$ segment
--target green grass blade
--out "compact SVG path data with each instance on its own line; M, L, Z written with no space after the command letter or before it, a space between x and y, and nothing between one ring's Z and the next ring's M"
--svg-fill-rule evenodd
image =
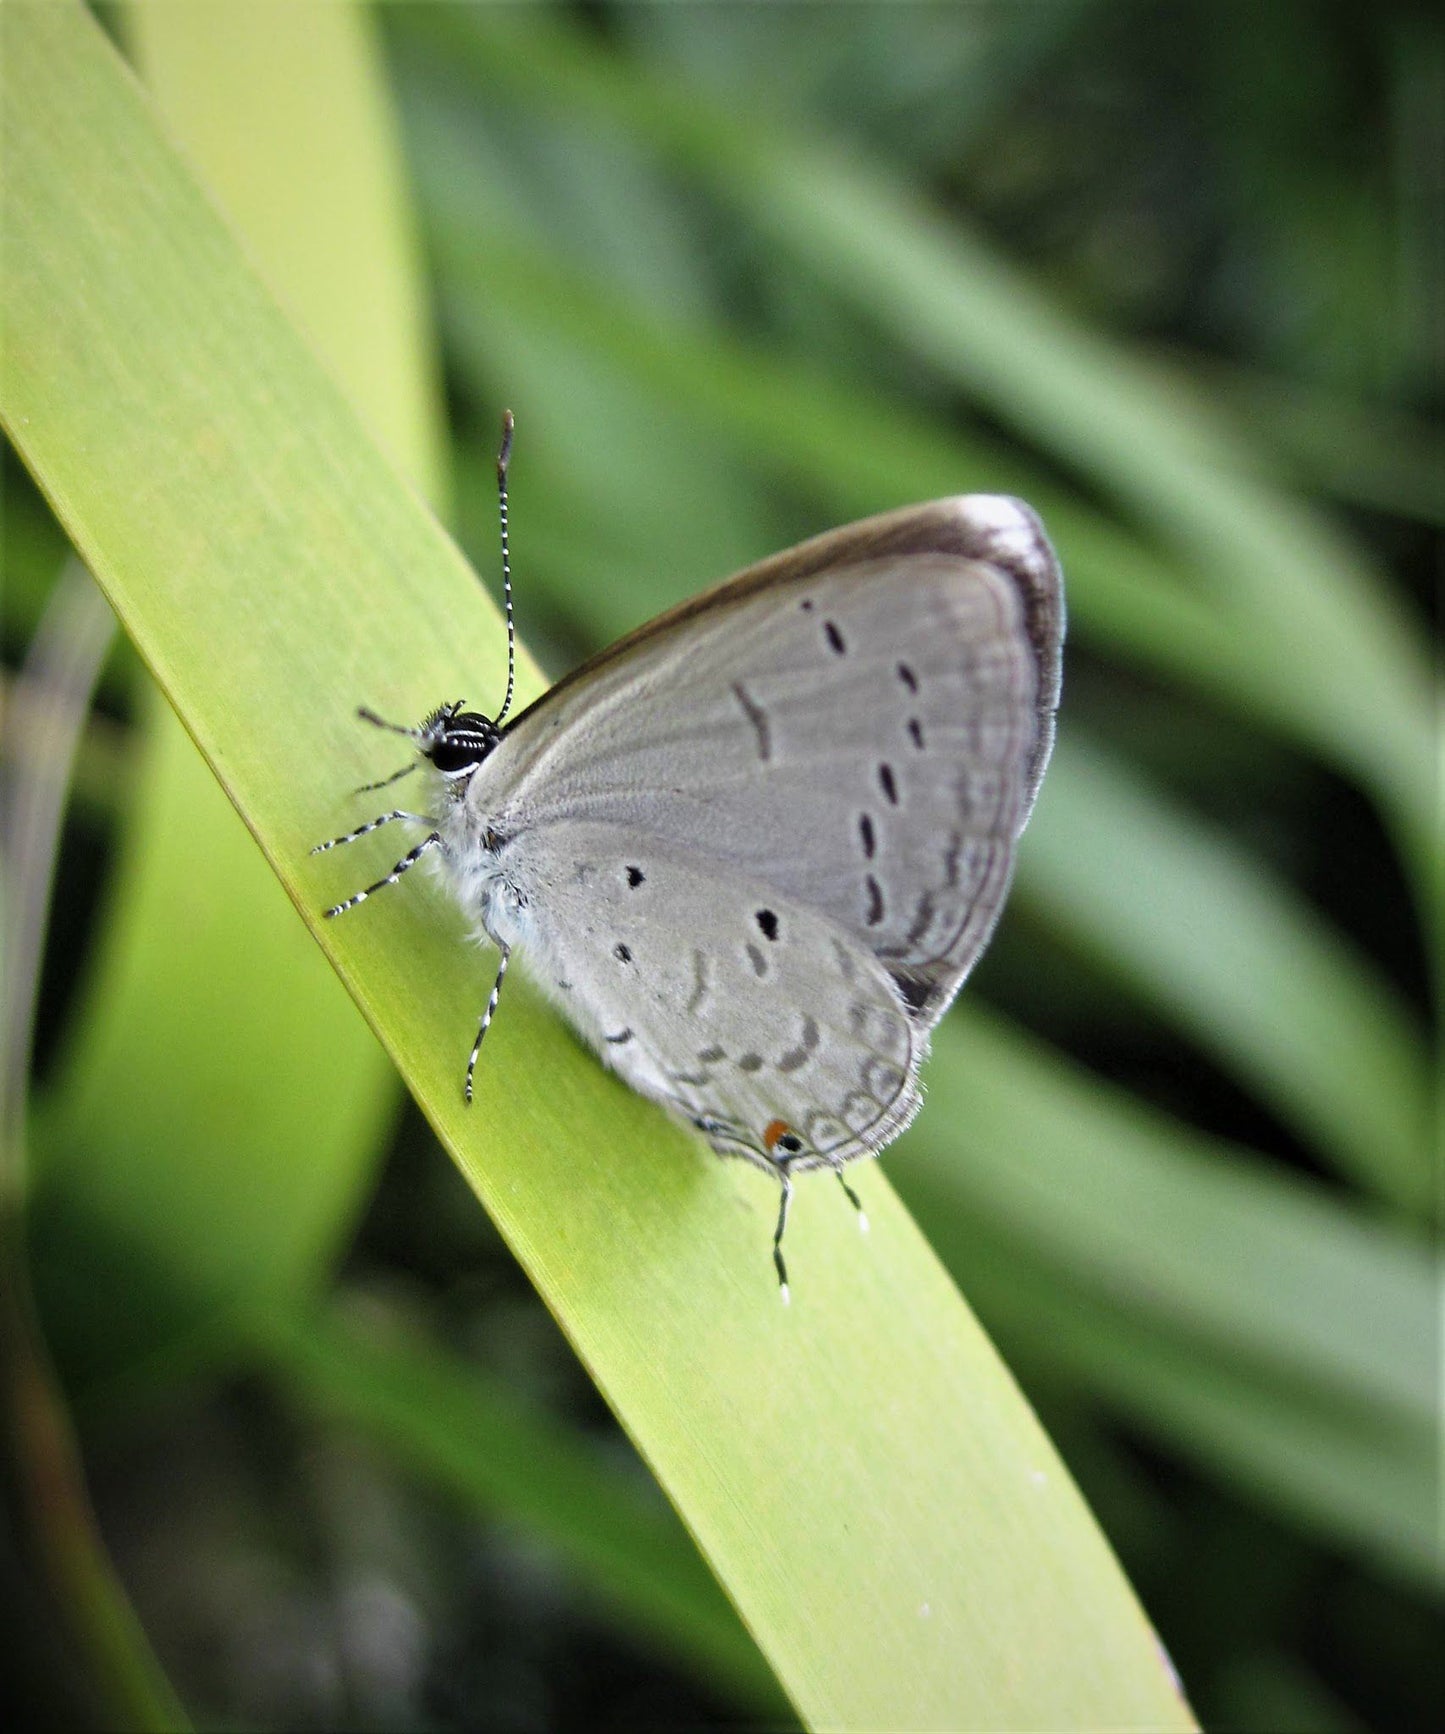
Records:
M316 954L216 780L149 681L140 695L136 755L139 790L84 1007L39 1127L46 1182L42 1243L54 1249L44 1289L72 1378L113 1374L126 1360L172 1349L256 1300L307 1291L322 1278L363 1198L395 1091L394 1072L324 960ZM262 268L318 338L326 360L408 469L435 499L443 489L429 361L375 51L353 7L279 13L262 33L245 7L142 6L123 15L138 58L172 127L244 232ZM123 1305L108 1309L100 1331L87 1271L104 1249Z
M900 1152L902 1171L948 1187L972 1216L986 1216L1090 1287L1228 1357L1275 1371L1292 1386L1312 1386L1426 1433L1434 1415L1435 1387L1430 1345L1435 1289L1424 1238L1371 1220L1334 1194L1220 1141L1192 1131L1070 1063L1057 1052L974 1007L960 1008L940 1030L931 1117L920 1120ZM1068 1145L1067 1184L1061 1183L1054 1152Z
M1234 413L1267 439L1288 468L1350 504L1445 528L1445 439L1435 424L1315 385L1189 355L1171 355L1161 359L1176 387L1220 396Z
M1436 1523L1438 1464L1434 1432L1399 1431L1391 1417L1290 1391L1272 1370L1256 1372L1201 1356L1196 1346L1176 1334L1157 1335L1126 1309L1102 1303L1098 1295L1021 1264L1018 1246L983 1235L963 1238L981 1311L1002 1342L1013 1344L1020 1365L1031 1378L1060 1377L1108 1404L1179 1455L1200 1463L1292 1524L1364 1560L1373 1571L1440 1593L1442 1566Z
M453 924L423 897L384 900L322 938L368 1017L663 1484L803 1717L816 1725L1186 1727L1190 1717L1129 1587L1026 1405L879 1173L861 1177L875 1232L867 1244L831 1190L801 1198L793 1254L798 1301L783 1314L766 1272L772 1188L716 1163L583 1056L528 993L516 992L496 1030L476 1109L463 1110L457 1078L482 984ZM257 282L156 128L102 36L78 7L59 4L4 13L6 427L300 909L310 917L344 879L305 849L346 815L345 787L376 767L374 748L340 713L348 699L413 712L430 698L500 690L501 634L462 560L386 462Z
M948 1264L967 1281L987 1322L1032 1367L1106 1394L1142 1427L1311 1528L1408 1574L1438 1576L1433 1468L1437 1383L1433 1342L1439 1292L1424 1241L1367 1219L1333 1196L1167 1119L975 1008L959 1007L938 1032L927 1115L901 1141L895 1165L898 1184Z
M1163 1010L1350 1177L1414 1214L1427 1214L1435 1200L1428 1127L1430 1082L1424 1043L1395 997L1344 940L1259 862L1160 796L1076 731L1061 741L1024 853L1019 888L1102 966Z
M128 6L122 16L138 68L177 137L265 277L385 448L434 506L445 507L447 486L439 365L432 343L427 296L383 61L366 10L352 5L277 11L262 30L246 4L196 6L143 4Z

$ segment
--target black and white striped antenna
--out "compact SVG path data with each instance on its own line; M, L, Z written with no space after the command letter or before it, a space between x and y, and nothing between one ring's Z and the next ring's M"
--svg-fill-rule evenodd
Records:
M508 470L514 427L514 417L509 409L503 414L503 434L497 464L501 553L507 640L508 669L504 701L494 721L499 728L511 706L514 690L515 664L515 635L509 553L508 514Z

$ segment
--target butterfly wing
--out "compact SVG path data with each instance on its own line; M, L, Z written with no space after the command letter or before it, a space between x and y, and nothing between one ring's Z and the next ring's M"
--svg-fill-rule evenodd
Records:
M1004 901L1016 851L1052 742L1063 626L1059 569L1036 518L1020 501L971 495L885 515L816 539L764 563L636 632L576 671L515 721L473 781L466 800L501 834L595 821L726 867L829 919L890 972L918 1024L931 1028L984 946Z
M611 824L564 820L528 829L501 846L496 865L514 894L518 956L592 1047L636 1089L702 1129L716 1151L798 1171L874 1154L907 1124L918 1106L916 1075L927 1039L910 1018L887 971L825 916L778 896L772 887L658 840L621 832Z

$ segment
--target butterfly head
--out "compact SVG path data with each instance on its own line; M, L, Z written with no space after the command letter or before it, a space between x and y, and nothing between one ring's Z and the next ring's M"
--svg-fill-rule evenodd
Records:
M483 714L464 710L462 700L435 710L422 724L417 735L419 752L430 762L449 784L464 784L491 753L501 738L500 731L494 722Z

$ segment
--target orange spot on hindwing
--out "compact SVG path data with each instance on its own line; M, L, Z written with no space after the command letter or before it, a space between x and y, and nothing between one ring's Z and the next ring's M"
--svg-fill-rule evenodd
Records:
M772 1156L780 1139L788 1133L790 1129L788 1123L779 1119L775 1119L768 1124L763 1133L763 1143L768 1154Z

